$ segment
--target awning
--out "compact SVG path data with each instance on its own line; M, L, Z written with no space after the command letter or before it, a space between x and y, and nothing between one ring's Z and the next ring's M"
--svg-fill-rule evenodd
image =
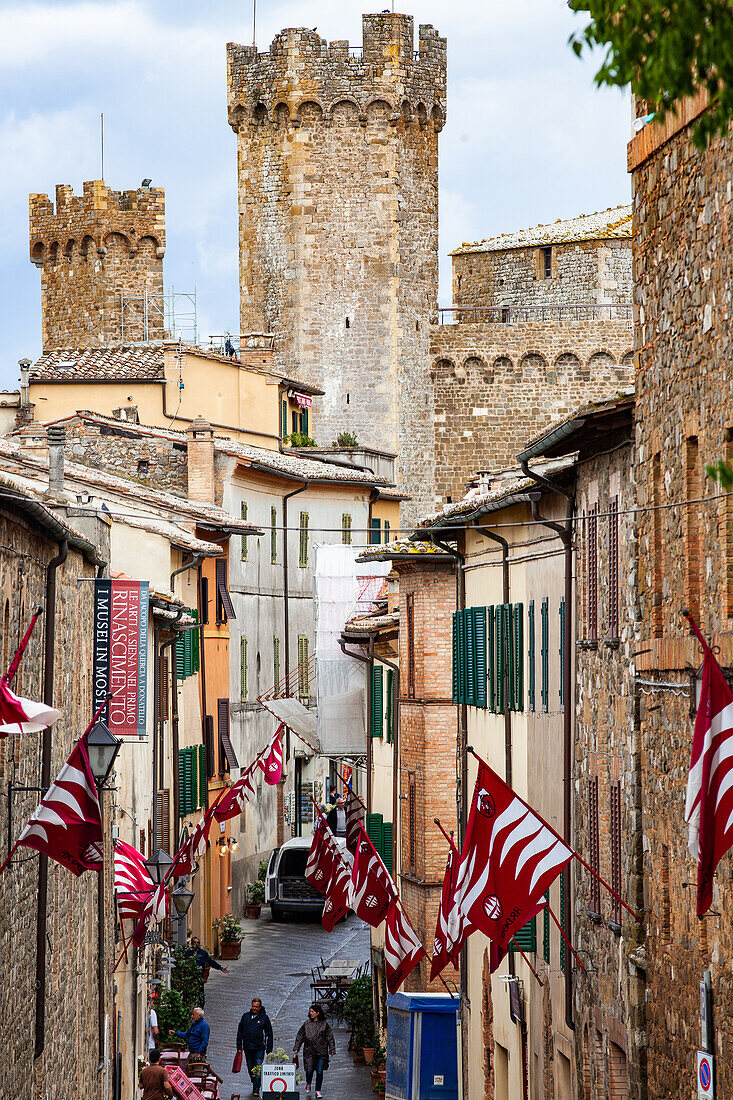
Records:
M264 708L297 734L315 753L319 752L318 727L316 713L308 710L298 699L291 697L272 698L262 697L260 700Z
M292 398L300 407L307 408L311 407L312 403L312 397L296 392L292 392L290 395Z

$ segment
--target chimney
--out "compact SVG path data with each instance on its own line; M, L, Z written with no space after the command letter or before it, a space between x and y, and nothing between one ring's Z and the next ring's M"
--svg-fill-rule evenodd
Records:
M187 429L187 449L188 495L190 499L206 503L215 503L215 451L213 427L204 419L200 417L193 421L191 427Z
M20 388L19 392L20 396L19 405L15 420L15 427L20 428L33 421L33 411L34 407L30 401L30 372L32 364L30 359L24 358L19 360L20 374Z
M49 478L48 491L50 495L57 496L62 495L64 484L64 451L66 430L64 425L49 425L47 430L49 461Z

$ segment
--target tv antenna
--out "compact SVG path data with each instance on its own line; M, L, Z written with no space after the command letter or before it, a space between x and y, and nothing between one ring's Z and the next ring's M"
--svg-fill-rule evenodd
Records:
M256 47L256 0L253 0L253 41L252 45Z
M104 117L103 112L100 115L100 138L101 160L101 179L104 180Z

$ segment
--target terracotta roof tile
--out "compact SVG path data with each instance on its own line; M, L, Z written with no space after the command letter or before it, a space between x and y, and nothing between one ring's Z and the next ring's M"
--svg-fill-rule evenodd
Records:
M544 245L607 239L624 239L632 237L632 205L623 205L588 215L581 215L573 219L561 220L548 224L504 234L472 243L464 243L450 254L457 255L468 253L498 251Z
M86 379L107 380L155 380L164 378L164 359L162 345L153 343L141 345L122 345L82 349L55 349L44 352L34 365L31 372L31 381L73 382Z

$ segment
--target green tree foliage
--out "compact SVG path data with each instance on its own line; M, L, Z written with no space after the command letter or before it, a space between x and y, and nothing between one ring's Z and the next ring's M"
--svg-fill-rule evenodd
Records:
M733 491L733 466L720 459L714 464L706 466L706 474L720 485L725 492L729 492Z
M161 994L158 1002L155 1006L161 1039L167 1042L169 1038L169 1031L184 1031L188 1028L190 1020L190 1008L186 1008L180 991L172 989Z
M707 87L711 106L697 121L693 134L695 144L703 149L711 135L727 133L729 121L733 118L733 5L730 0L569 0L569 6L576 12L589 14L590 20L585 29L571 36L570 44L579 57L585 49L601 48L604 57L595 78L599 85L630 86L633 93L647 101L661 120L677 101Z
M202 971L197 962L193 953L189 948L177 947L173 953L174 968L171 973L171 988L181 994L183 1006L188 1015L193 1007L204 1007L204 985Z
M370 975L363 975L352 982L344 999L343 1012L344 1018L351 1028L357 1049L372 1042L376 1032L373 1008L372 979Z

